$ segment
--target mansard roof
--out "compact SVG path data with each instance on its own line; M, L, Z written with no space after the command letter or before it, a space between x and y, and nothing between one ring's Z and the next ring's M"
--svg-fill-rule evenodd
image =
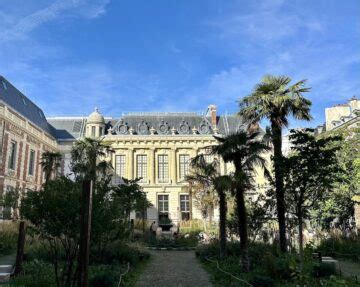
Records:
M54 136L54 131L48 123L44 114L41 108L40 108L22 93L16 88L7 80L2 76L0 74L0 100L20 115L22 116L47 133Z
M48 118L48 120L49 124L53 127L54 131L54 134L57 140L75 140L81 138L83 135L86 121L86 117L52 117Z
M106 129L114 134L121 136L130 134L130 129L133 129L132 133L136 135L148 135L152 133L156 135L171 135L173 132L177 135L193 135L193 128L195 127L197 135L212 135L214 132L211 122L212 118L195 113L129 113L124 115L119 119L113 119L105 116ZM55 130L55 135L58 140L75 140L83 137L85 133L86 117L56 117L52 118L48 118L48 120ZM216 116L218 133L225 135L235 132L246 127L242 120L236 115Z
M200 115L196 113L130 113L122 116L112 127L113 134L122 135L130 134L130 128L133 128L133 134L145 135L152 133L160 135L172 134L173 133L182 135L193 134L193 129L196 128L196 134L210 135L215 133L211 122L211 117ZM231 116L217 116L216 120L217 124L218 132L222 134L227 134L235 132L240 128L243 123L239 117L233 115Z

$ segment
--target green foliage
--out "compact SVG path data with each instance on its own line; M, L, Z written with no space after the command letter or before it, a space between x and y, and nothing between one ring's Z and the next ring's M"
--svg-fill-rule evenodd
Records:
M331 227L330 223L335 219L337 219L337 227L344 229L350 227L346 224L354 216L354 204L351 198L358 193L360 189L360 128L347 128L345 129L330 131L321 137L338 136L342 137L344 140L338 145L340 149L337 152L337 160L341 168L344 172L340 173L336 176L340 177L340 182L335 186L334 191L328 199L322 202L320 208L315 214L317 220L323 228L330 229Z
M321 241L320 245L316 248L323 253L321 254L333 256L337 258L342 258L351 259L355 261L360 261L360 236L346 237L342 236L333 234L331 237Z
M23 274L15 278L10 282L16 286L37 287L52 287L56 286L55 282L55 278L54 271L52 264L44 262L36 259L31 261L23 263Z
M109 275L109 272L103 272L105 273L100 273L95 275L90 281L90 287L113 287L116 281L115 282L115 278Z
M115 204L119 205L123 210L125 219L129 220L130 214L131 211L135 211L142 212L146 211L147 208L151 206L151 203L147 200L146 195L142 188L139 184L140 178L137 178L133 180L125 179L127 178L122 178L124 183L121 184L113 188L113 191L115 194L114 198Z
M53 152L47 151L42 154L40 163L44 172L45 176L45 182L48 182L51 178L54 172L57 177L58 168L59 169L60 168L62 155L58 152Z
M166 237L156 238L156 236L150 233L147 233L144 238L145 242L148 246L154 247L165 248L176 248L195 247L198 245L199 237L199 232L191 232L189 233L183 233L177 234L179 235L174 238L170 238Z
M337 273L333 265L318 262L312 258L312 253L310 249L305 251L304 269L302 274L298 268L299 258L297 254L284 254L278 249L276 245L271 245L259 243L251 243L249 246L249 259L251 263L250 272L246 273L242 272L239 266L239 256L241 250L238 242L229 242L228 247L228 256L225 260L218 261L221 268L235 276L244 280L255 286L287 286L291 287L300 286L321 286L326 283L341 280L331 276ZM216 266L216 260L219 260L218 256L219 242L215 241L205 246L199 246L196 251L197 256L212 275L215 286L243 286L241 283L227 274L220 271ZM351 284L349 280L345 280L347 286L356 286ZM328 285L332 287L337 285Z
M319 262L315 264L314 263L313 276L318 277L328 277L336 274L336 268L335 263L331 263Z
M15 252L17 244L18 232L18 224L13 222L9 222L3 221L4 222L0 222L0 256L3 255L7 255L12 253Z
M254 286L255 287L275 287L276 285L274 279L271 278L271 277L255 274L250 280L250 284Z

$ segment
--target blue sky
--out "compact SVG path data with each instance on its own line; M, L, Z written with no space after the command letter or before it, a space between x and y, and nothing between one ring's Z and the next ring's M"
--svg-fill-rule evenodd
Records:
M237 100L250 92L254 85L266 74L287 74L295 80L306 79L313 91L307 95L313 102L313 120L309 125L315 125L324 122L324 108L345 101L355 95L359 96L360 78L360 0L294 0L290 1L276 0L261 1L167 0L2 0L0 11L0 73L10 81L41 107L47 116L60 115L88 115L96 105L104 114L119 117L122 112L137 111L189 111L204 112L208 104L217 104L220 113L237 111ZM292 126L305 124L292 122Z

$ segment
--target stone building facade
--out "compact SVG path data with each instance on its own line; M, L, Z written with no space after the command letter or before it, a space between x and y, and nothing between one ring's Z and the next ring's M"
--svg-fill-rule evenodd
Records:
M195 202L191 200L185 179L189 171L190 160L195 156L202 153L206 153L209 146L218 144L213 135L226 135L248 127L240 118L234 115L217 115L216 105L209 105L204 115L193 113L133 113L125 114L118 118L104 117L97 109L87 117L61 117L45 118L42 110L4 78L0 76L0 193L3 194L9 190L17 187L21 193L29 189L36 190L40 189L44 178L40 163L41 156L44 151L60 151L63 156L61 173L71 177L70 162L70 152L74 142L85 137L101 138L105 144L110 145L114 151L108 159L114 168L114 184L120 183L122 177L132 179L142 177L141 184L153 206L147 210L147 221L157 221L161 218L168 218L175 222L192 218L201 218L201 214L196 206ZM251 197L266 188L266 182L259 169L256 189L247 195ZM232 166L224 163L219 158L221 173L225 174L232 171ZM205 156L208 161L215 160L210 156ZM216 211L213 218L217 217Z
M57 150L57 142L53 134L53 129L47 122L42 110L26 97L4 78L0 76L0 148L1 152L0 157L0 199L8 190L18 189L19 193L25 192L28 189L37 190L41 187L43 180L43 175L40 163L41 154L45 151L53 151ZM0 220L2 217L2 207L0 207Z
M62 117L48 118L48 120L55 129L57 133L59 148L65 155L65 173L70 170L66 167L70 158L68 154L72 144L75 140L85 137L101 138L105 144L110 146L114 152L109 159L114 169L114 183L120 183L123 177L129 179L142 178L140 183L152 205L147 211L147 218L148 222L157 221L161 218L169 218L174 222L191 218L201 218L201 214L196 206L196 202L191 201L185 178L189 171L190 160L198 154L206 154L209 146L217 144L214 135L225 135L248 127L236 116L218 116L216 110L216 106L210 105L205 115L201 115L194 113L134 113L126 114L116 120L110 117L103 117L97 109L86 118L76 117ZM247 195L252 196L266 187L266 182L260 170L257 177L258 189ZM226 174L232 170L232 166L224 163L219 159L221 173ZM210 156L206 156L207 160L215 160ZM219 214L215 210L214 219Z

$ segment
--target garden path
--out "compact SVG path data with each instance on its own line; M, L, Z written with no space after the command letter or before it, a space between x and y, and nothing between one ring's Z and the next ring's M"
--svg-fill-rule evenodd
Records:
M194 251L151 251L152 259L143 271L135 287L189 287L200 286L204 287L211 286L210 277L197 260Z

